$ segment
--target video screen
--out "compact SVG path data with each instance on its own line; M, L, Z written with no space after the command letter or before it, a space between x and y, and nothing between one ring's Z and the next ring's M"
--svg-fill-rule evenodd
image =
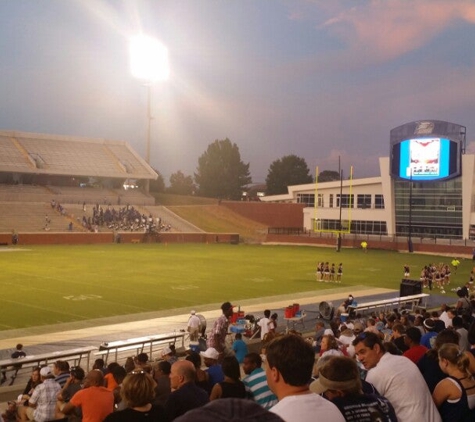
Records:
M406 179L419 180L433 180L447 178L450 174L450 162L451 144L450 140L442 138L419 138L406 140L400 143L400 160L399 177Z

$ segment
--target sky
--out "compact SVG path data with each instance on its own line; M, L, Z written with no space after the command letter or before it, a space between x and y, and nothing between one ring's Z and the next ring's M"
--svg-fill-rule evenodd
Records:
M249 163L253 183L264 183L271 162L291 154L304 158L312 175L318 170L338 170L339 156L345 175L353 165L355 178L379 176L379 157L389 155L389 133L392 128L420 119L442 120L467 126L467 152L475 153L475 0L15 0L0 0L0 129L127 141L141 156L145 158L147 129L147 88L130 72L129 41L132 36L142 33L160 40L169 50L170 78L152 85L151 165L163 175L167 184L171 174L179 170L189 176L196 172L198 159L213 141L227 138L237 145L244 163Z

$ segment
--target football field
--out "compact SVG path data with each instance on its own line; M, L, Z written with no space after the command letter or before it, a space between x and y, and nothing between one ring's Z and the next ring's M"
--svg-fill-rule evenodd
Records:
M291 295L298 292L310 292L314 295L329 288L356 286L381 287L399 290L404 264L411 266L411 279L418 279L421 267L430 263L450 262L452 258L371 250L365 254L359 249L344 249L338 253L333 249L303 246L226 245L204 244L108 244L104 245L10 247L0 249L0 286L2 291L0 325L0 331L136 314L135 315L180 308L188 310L202 305L281 295ZM341 284L316 282L315 266L320 260L336 264L343 263L344 271ZM457 274L452 277L452 287L461 286L467 281L472 267L472 260L463 260ZM447 295L454 295L447 289Z

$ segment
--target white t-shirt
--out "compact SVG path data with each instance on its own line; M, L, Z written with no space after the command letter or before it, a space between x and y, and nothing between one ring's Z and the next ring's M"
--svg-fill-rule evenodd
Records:
M199 328L201 322L199 317L195 315L191 315L188 321L188 326L191 328Z
M314 422L318 421L331 422L345 422L345 419L339 410L334 404L318 395L310 392L311 393L289 396L288 396L279 401L279 403L272 407L270 411L280 416L285 422Z
M403 356L398 356L385 353L375 367L369 370L366 377L366 381L371 382L379 393L390 401L394 408L398 421L412 421L441 422L441 417L434 403L430 392L427 385L418 368L412 361Z
M266 333L267 334L269 332L269 328L268 324L270 321L268 318L264 317L258 321L258 324L261 329L261 335L260 333L261 339L261 341L264 337Z

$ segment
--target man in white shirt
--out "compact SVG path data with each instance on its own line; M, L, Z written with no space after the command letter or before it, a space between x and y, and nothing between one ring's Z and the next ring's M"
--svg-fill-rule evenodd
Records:
M190 335L190 341L196 342L199 338L199 334L201 321L194 310L191 310L191 315L188 321L188 324L187 329Z
M368 372L365 380L374 385L378 392L389 400L393 406L399 421L412 421L441 422L441 418L425 381L416 365L409 359L403 356L398 356L385 352L381 338L374 333L364 332L353 341L357 358Z
M261 340L263 340L265 336L269 331L269 324L270 320L269 318L271 313L272 312L268 309L264 311L264 318L261 318L257 323L260 328L260 336Z
M277 397L279 402L269 410L281 417L286 422L313 422L317 421L332 422L345 422L343 416L335 405L318 395L313 393L309 389L309 385L315 360L315 354L311 345L300 336L292 334L287 334L272 341L266 348L266 376L269 387Z

